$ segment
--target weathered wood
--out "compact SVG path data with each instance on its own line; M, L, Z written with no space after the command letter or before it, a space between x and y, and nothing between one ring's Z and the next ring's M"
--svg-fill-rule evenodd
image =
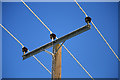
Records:
M59 49L56 54L54 54L54 56L52 56L52 80L61 80L61 53L62 53L62 47L60 47L60 44L57 44L56 46L53 47L53 53L55 53L57 49L59 48ZM59 47L60 47L60 48Z

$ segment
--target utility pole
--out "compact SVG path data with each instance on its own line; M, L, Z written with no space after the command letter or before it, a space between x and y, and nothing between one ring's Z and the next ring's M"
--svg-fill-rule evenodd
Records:
M60 46L60 44L58 44L53 47L53 54L54 54L54 56L52 56L52 80L61 80L61 53L62 53L62 47ZM57 50L58 50L58 51ZM57 52L56 51L57 51Z
M86 17L85 20L85 22L88 24L76 30L71 32L72 33L68 33L68 34L61 37L57 39L56 40L56 35L52 33L51 35L50 33L50 37L52 40L52 42L50 42L32 51L27 53L28 54L24 54L29 50L25 47L23 47L22 50L24 52L23 59L24 60L30 57L43 51L47 52L48 54L52 55L52 80L61 80L61 58L62 46L66 40L67 40L80 34L90 29L91 29L91 27L89 23L91 22L91 18L90 17ZM47 49L51 47L53 47L53 53L46 50Z

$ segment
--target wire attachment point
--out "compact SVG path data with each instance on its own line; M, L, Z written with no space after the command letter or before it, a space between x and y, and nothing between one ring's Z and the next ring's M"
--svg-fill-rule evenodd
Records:
M24 51L24 55L28 50L26 47L23 47L22 50L23 53Z
M91 18L90 17L86 17L85 20L85 21L88 25L91 21Z
M56 37L57 36L53 33L51 34L50 35L50 39L55 39Z

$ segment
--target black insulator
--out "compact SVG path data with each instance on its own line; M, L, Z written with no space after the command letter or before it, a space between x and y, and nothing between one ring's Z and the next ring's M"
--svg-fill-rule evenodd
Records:
M22 50L22 52L26 52L25 53L29 50L25 47L23 47Z
M56 35L52 33L51 35L50 33L50 39L55 39L56 37Z
M85 20L86 23L90 23L91 22L91 18L90 17L86 17Z

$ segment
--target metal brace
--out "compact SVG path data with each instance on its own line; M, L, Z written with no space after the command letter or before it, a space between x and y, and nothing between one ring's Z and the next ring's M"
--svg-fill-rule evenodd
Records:
M44 49L46 50L42 50L49 54L53 56L55 55L53 53L48 51L49 50Z

